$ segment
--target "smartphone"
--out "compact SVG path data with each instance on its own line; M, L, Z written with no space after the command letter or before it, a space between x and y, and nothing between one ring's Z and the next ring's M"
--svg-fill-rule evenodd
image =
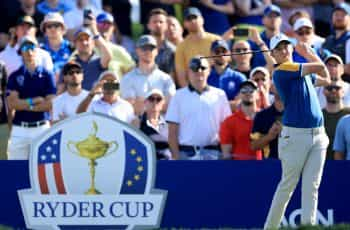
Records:
M234 38L235 37L247 37L249 34L249 29L245 28L236 28L238 29L233 29Z
M111 82L107 82L103 84L103 90L119 90L119 83Z
M92 15L92 10L90 9L84 9L83 14L84 19L90 19L91 20L92 19L90 15L91 13Z

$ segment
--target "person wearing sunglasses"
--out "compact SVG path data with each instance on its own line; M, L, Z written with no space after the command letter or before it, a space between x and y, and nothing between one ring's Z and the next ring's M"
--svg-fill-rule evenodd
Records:
M50 112L52 105L52 100L55 96L56 92L56 87L53 73L47 70L42 66L37 64L37 42L35 38L29 36L25 36L21 40L19 48L19 52L22 57L24 64L16 71L11 74L7 85L7 97L9 114L15 114L12 120L12 127L8 150L8 159L15 160L27 160L30 152L30 145L34 139L46 131L50 126L49 122L50 116Z
M168 125L165 120L164 116L162 114L162 110L165 102L165 98L162 92L158 89L152 89L147 95L145 101L145 112L140 118L140 122L139 126L140 130L144 133L154 142L156 149L157 159L171 159L171 154L169 149L168 140Z
M224 159L243 160L262 160L262 153L260 149L256 150L252 150L250 143L250 134L252 129L254 116L258 111L257 103L258 91L258 87L255 81L247 80L240 84L239 93L239 97L241 101L239 109L232 114L232 115L228 117L221 123L219 135L220 135L220 142L223 155Z
M315 225L318 199L318 189L321 181L323 169L326 157L326 152L329 141L324 128L324 121L322 112L314 86L326 86L330 84L330 75L325 65L306 43L298 43L297 48L309 62L307 63L299 63L293 62L293 47L288 37L282 34L272 37L270 43L271 55L275 59L276 63L273 75L273 81L284 105L284 111L282 119L282 130L278 140L278 151L282 166L282 176L273 198L267 218L265 222L264 229L277 229L281 222L287 206L292 195L301 176L302 176L301 220L301 224L308 224Z
M144 105L145 97L150 90L156 88L162 91L165 96L166 102L164 109L165 111L168 102L175 93L175 85L170 75L160 70L156 64L155 59L158 53L157 42L155 38L151 35L142 35L136 43L136 51L138 62L137 67L136 67L122 78L120 88L121 97L122 97L131 103L134 107L135 113L139 115L143 114L144 110Z
M195 55L188 64L189 81L189 85L176 91L175 95L170 101L166 115L166 120L169 127L169 144L172 154L172 159L191 160L215 160L221 158L218 133L221 122L232 113L225 93L223 90L207 85L207 79L210 71L208 60Z
M57 122L64 119L75 115L78 105L82 102L85 97L87 97L89 92L82 88L82 82L84 77L83 74L83 70L80 64L74 61L70 61L65 64L62 69L62 73L67 90L63 93L58 96L53 100L52 113L52 121Z
M232 65L233 70L237 71L245 75L246 79L249 79L249 75L252 68L251 63L251 62L253 55L252 53L245 53L251 51L251 49L250 45L247 41L243 40L239 40L234 43L233 43L232 47L231 52L236 53L241 53L243 54L236 55L232 55L231 57L233 62Z

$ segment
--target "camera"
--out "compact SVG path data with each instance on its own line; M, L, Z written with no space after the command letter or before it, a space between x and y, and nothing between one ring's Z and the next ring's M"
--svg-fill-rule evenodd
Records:
M245 28L236 28L238 29L233 29L233 33L234 37L247 37L249 34L249 29Z
M107 82L103 84L103 90L119 90L119 83L113 82Z

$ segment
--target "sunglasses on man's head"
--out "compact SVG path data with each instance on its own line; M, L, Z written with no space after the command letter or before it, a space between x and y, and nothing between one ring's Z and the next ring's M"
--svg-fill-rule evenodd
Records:
M48 24L44 27L48 29L54 28L58 28L62 25L58 23L50 23L52 24Z
M158 104L161 100L162 102L162 98L160 98L162 97L152 96L148 98L148 101L153 102L157 102Z
M35 50L36 46L35 44L26 44L22 46L20 50L22 52L26 52Z
M328 91L330 91L334 90L338 91L342 88L340 86L332 85L330 86L328 86L324 88Z

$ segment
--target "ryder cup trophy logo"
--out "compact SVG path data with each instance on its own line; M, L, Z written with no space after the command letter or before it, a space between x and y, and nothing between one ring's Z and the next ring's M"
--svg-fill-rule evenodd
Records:
M150 140L136 129L120 121L100 114L90 113L85 113L58 123L32 143L31 153L29 161L31 188L18 191L19 197L27 228L32 229L97 229L117 229L150 228L159 227L166 198L166 191L154 189L155 168L156 163L154 146Z

